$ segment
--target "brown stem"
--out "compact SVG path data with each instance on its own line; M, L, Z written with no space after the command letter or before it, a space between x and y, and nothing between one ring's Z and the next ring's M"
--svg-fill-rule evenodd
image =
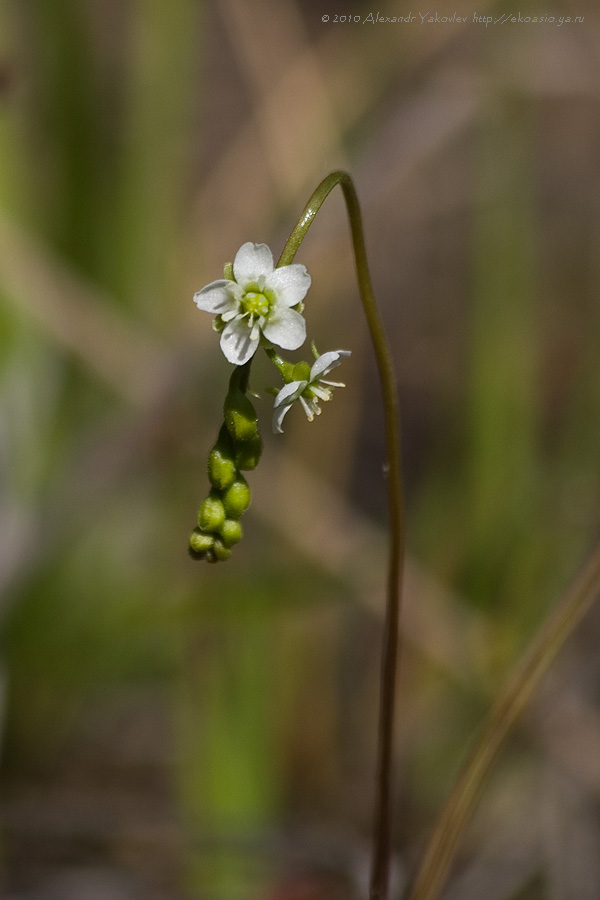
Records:
M550 614L535 637L506 686L497 699L438 818L411 894L411 900L436 900L443 888L461 836L473 812L484 780L496 759L504 742L559 651L600 593L600 543L598 543L589 559L570 588Z

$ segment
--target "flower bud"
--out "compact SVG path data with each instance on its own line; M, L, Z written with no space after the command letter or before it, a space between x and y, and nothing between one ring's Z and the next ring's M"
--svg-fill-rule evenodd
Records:
M214 553L216 560L220 561L224 561L228 559L231 555L231 551L223 542L216 538L212 549L212 553Z
M227 395L224 406L224 418L227 429L234 441L248 441L258 433L258 422L256 413L252 404L246 395L238 390L232 390Z
M244 477L240 476L224 493L222 499L222 505L228 518L234 519L238 519L248 507L250 503L251 495L250 489Z
M197 528L191 533L189 540L190 549L196 554L203 555L213 547L214 541L212 535L204 533Z
M201 530L207 532L218 532L222 526L225 520L225 511L223 502L216 492L211 491L210 495L204 500L200 507L198 519L198 523ZM231 486L235 486L236 482Z
M220 535L225 546L230 547L238 542L242 539L243 533L241 523L235 519L226 519L220 531Z
M235 481L237 474L236 462L229 456L228 451L216 444L209 453L208 460L208 473L209 479L213 487L223 491Z
M238 443L235 452L235 463L238 469L243 470L249 470L253 469L258 465L262 452L262 440L258 432L255 436L246 441Z

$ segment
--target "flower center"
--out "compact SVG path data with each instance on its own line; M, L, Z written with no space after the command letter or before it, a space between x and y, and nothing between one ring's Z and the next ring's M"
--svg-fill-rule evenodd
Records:
M249 291L244 294L242 301L244 312L259 316L266 316L271 306L271 299L264 293L256 291Z

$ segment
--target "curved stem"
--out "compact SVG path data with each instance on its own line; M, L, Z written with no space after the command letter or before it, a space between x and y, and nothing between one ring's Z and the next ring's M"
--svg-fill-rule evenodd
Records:
M277 266L290 265L318 211L333 188L340 184L345 200L349 219L359 290L377 361L384 407L388 480L388 491L390 540L386 611L383 641L379 720L377 778L373 853L370 888L370 900L386 900L388 891L391 845L391 791L396 679L400 650L399 623L405 540L400 445L400 430L396 383L392 359L373 293L368 267L360 206L352 180L347 173L338 170L325 178L313 193L286 244L278 261Z
M538 633L493 707L471 751L438 819L427 849L411 895L411 900L437 900L444 885L460 838L473 812L483 781L493 765L506 738L563 645L600 593L600 542L573 584L550 615Z

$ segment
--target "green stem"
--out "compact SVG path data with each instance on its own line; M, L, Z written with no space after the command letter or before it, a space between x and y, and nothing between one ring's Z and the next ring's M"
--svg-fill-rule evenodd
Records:
M247 392L252 359L251 359L243 365L235 367L230 377L229 390L239 390L244 394Z
M289 381L293 380L293 376L294 364L286 361L275 351L273 347L265 347L265 353L278 370L284 379L284 380Z
M388 892L391 845L392 806L391 799L396 677L400 652L399 624L405 539L400 447L400 431L396 381L392 359L373 293L368 267L360 206L352 180L346 172L337 171L326 177L313 193L286 244L278 261L277 266L290 264L322 204L335 186L340 185L347 207L360 294L377 361L384 407L388 480L388 491L390 540L386 611L383 642L380 699L376 801L370 893L371 900L386 900Z
M559 651L600 593L600 542L572 585L549 616L517 667L514 674L496 701L472 749L437 821L411 895L411 900L436 900L444 886L460 838L472 814L483 782L495 761L504 742Z

